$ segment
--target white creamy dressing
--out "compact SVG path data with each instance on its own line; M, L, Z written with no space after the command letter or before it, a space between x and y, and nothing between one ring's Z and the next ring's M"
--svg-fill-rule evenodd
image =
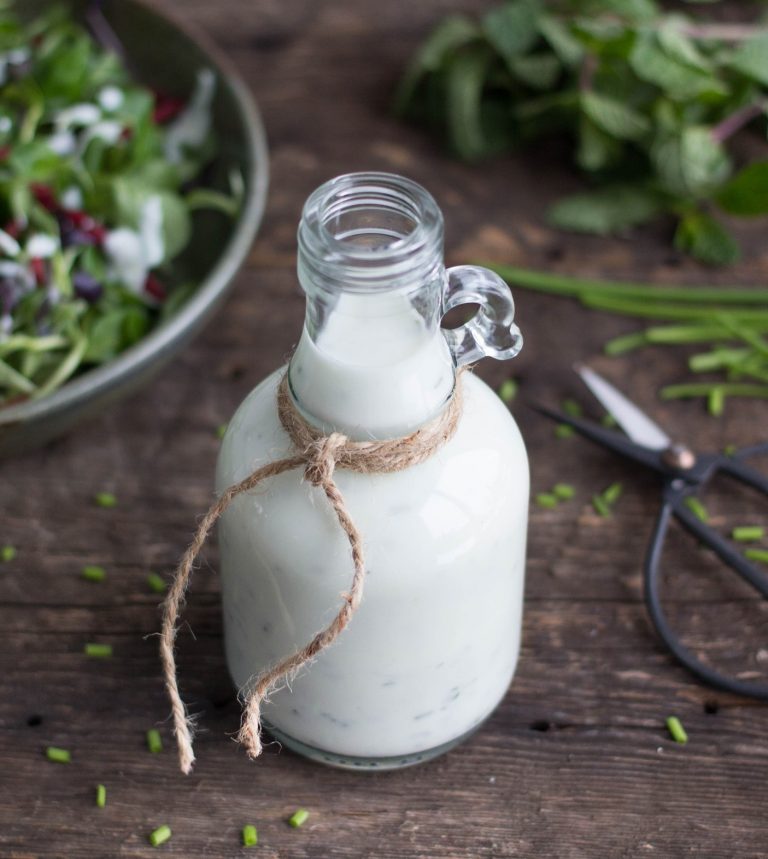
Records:
M97 100L101 108L107 112L114 112L120 109L125 100L125 96L123 92L120 88L113 86L106 86L101 89L97 96Z
M383 438L406 434L437 413L447 400L453 387L453 363L444 339L439 331L429 333L423 320L405 293L361 294L341 294L315 345L308 332L304 331L291 364L291 384L301 409L321 424L329 424L354 437L366 437L372 432Z
M163 261L165 252L164 247L162 199L157 195L153 195L143 204L140 215L138 230L122 227L108 232L103 245L110 263L109 276L121 282L132 291L149 302L153 300L143 289L149 271Z
M334 476L365 543L367 575L362 605L341 637L286 687L273 694L264 709L265 719L288 737L333 755L372 758L421 755L463 737L483 720L503 698L516 666L520 637L529 482L526 452L518 428L497 396L477 376L464 375L465 407L456 435L428 461L401 472L369 476L340 469ZM229 668L237 687L245 687L256 674L307 643L335 615L353 574L349 545L321 491L306 484L298 472L287 472L235 501L220 521L225 641ZM305 331L292 363L290 381L304 409L337 428L385 435L431 417L452 390L445 345L426 332L399 296L384 296L366 325L366 301L346 293L315 346ZM254 389L231 421L220 452L216 481L218 492L246 476L254 467L287 454L291 446L276 414L275 395L282 369ZM380 313L388 300L392 314Z
M199 148L205 141L211 129L211 108L216 86L216 75L209 69L201 69L197 74L196 85L192 96L185 108L167 128L164 144L166 158L172 163L182 162L185 148Z

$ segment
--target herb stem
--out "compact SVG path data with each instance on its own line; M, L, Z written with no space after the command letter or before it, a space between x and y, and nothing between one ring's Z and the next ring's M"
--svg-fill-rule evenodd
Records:
M696 397L709 397L713 390L718 388L722 390L723 396L740 396L747 397L768 398L768 386L742 383L691 383L687 384L672 385L662 388L660 394L662 399L667 400Z

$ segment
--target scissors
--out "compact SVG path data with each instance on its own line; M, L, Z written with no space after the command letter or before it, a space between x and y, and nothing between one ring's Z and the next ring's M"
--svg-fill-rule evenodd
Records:
M726 676L704 664L686 647L669 625L660 600L660 564L664 541L673 517L698 540L717 554L721 560L768 600L768 577L747 560L731 543L703 521L687 506L686 499L697 495L716 474L721 473L768 496L768 478L745 463L750 456L768 452L768 443L759 444L728 455L719 453L697 453L688 445L673 441L657 424L615 387L597 373L586 366L577 366L575 370L590 390L623 431L625 435L578 417L537 405L537 410L560 423L566 423L586 439L655 471L663 480L662 502L644 563L644 600L653 623L660 637L679 662L706 683L726 691L762 700L768 700L768 685Z

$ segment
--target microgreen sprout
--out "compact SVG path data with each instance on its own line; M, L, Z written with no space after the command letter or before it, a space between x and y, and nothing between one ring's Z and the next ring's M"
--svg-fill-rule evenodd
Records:
M576 431L569 424L561 423L556 425L554 432L555 432L555 436L559 439L563 439L572 437Z
M544 492L536 494L536 502L538 506L547 509L552 509L558 506L558 499L556 495L552 493Z
M106 578L106 571L103 566L95 565L85 565L81 571L81 577L87 581L96 582L103 582Z
M594 495L592 498L592 503L595 510L601 517L607 518L612 515L610 507L601 495Z
M296 810L288 820L289 825L294 828L299 828L306 822L309 817L309 811L303 808L301 808Z
M116 497L114 494L107 492L100 492L95 495L94 499L97 506L104 508L112 508L116 507L118 502Z
M679 718L675 716L669 716L666 720L666 725L671 736L674 741L680 744L686 744L688 741L688 736Z
M256 846L258 842L258 835L256 826L250 824L244 826L242 832L242 842L244 847L249 847Z
M146 733L146 740L148 749L151 753L156 754L161 752L163 748L162 738L158 730L153 728L148 730Z
M169 840L172 836L172 831L168 825L161 825L149 834L149 842L154 847L158 847Z
M619 483L614 483L605 489L602 495L603 500L610 506L614 505L618 500L622 492L622 485Z
M106 801L107 797L106 788L103 784L98 784L96 790L96 803L97 807L102 808L106 807Z
M0 548L0 560L5 563L8 563L14 560L17 554L16 548L11 545L7 544Z
M86 656L96 658L110 658L113 654L113 650L112 645L100 643L86 643L84 647L84 652Z
M46 748L46 756L49 761L60 763L71 763L71 754L69 750L58 747L50 746Z
M560 500L569 500L573 498L575 494L575 490L572 485L564 483L558 483L553 488L552 493Z

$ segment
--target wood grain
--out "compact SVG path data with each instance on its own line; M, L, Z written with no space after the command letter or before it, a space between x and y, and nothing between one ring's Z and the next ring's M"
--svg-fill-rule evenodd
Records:
M409 2L187 0L183 5L165 0L157 5L182 14L222 44L249 83L262 109L271 143L272 182L265 225L230 302L201 338L145 391L47 449L1 464L2 542L17 546L18 558L0 569L0 857L149 857L148 832L165 822L175 833L162 852L177 857L240 857L239 831L246 822L259 825L260 843L253 855L297 859L372 857L443 859L686 856L751 859L768 856L765 780L768 763L768 708L703 688L670 661L649 628L640 594L640 564L659 496L654 479L575 438L557 441L549 424L524 407L523 400L586 399L569 368L584 359L629 390L652 414L703 449L750 443L765 435L766 405L731 402L722 421L705 418L696 404L658 402L655 390L685 373L685 353L653 350L610 361L599 354L603 341L635 325L578 308L570 302L519 292L516 297L527 346L513 366L482 364L478 371L494 385L512 371L522 383L516 411L532 457L534 492L566 479L577 487L577 498L553 511L532 509L524 645L518 676L502 706L471 741L444 758L406 771L365 776L322 768L272 746L256 765L230 741L240 719L222 655L215 546L196 575L180 647L182 689L201 720L196 773L185 779L176 769L156 652L157 606L144 581L149 569L169 573L210 499L217 426L226 420L249 389L287 356L300 330L304 305L294 277L295 230L303 199L317 184L335 174L363 168L404 172L433 190L447 217L447 255L451 263L488 258L563 271L683 281L755 282L766 277L765 223L741 227L747 260L729 273L705 271L670 252L666 225L616 241L562 235L543 228L542 213L551 200L580 181L549 152L529 153L476 167L457 164L417 130L396 123L387 112L393 85L416 44L434 21L449 10L483 9L481 0ZM765 674L768 659L767 608L682 535L674 537L666 563L669 610L697 651L730 670ZM749 495L727 490L708 501L719 526L766 515ZM588 498L616 479L626 487L611 521L593 515ZM674 711L691 735L686 747L668 739L663 719ZM88 660L81 652L87 640L114 644L112 660ZM78 572L85 563L103 563L109 574L103 585L83 582ZM69 766L48 763L42 753L49 743L73 750ZM167 748L157 756L145 750L144 731L159 726ZM301 830L289 829L284 820L299 805L313 813ZM101 489L117 493L117 509L97 509L90 499ZM93 805L97 782L109 788L106 810Z

